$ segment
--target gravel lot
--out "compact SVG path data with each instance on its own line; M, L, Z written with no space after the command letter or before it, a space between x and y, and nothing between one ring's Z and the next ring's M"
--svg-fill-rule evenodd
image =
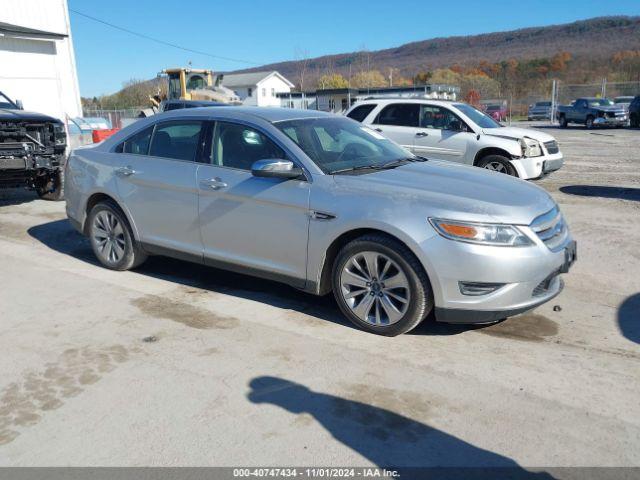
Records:
M87 242L65 220L63 203L43 202L24 192L0 192L0 465L152 466L267 465L508 465L526 468L562 466L640 466L640 130L544 129L558 138L567 162L562 170L538 183L558 200L579 244L579 260L566 279L566 290L551 303L497 325L481 328L424 324L411 334L388 339L361 332L345 324L331 298L316 298L278 284L158 257L135 272L115 273L97 266Z

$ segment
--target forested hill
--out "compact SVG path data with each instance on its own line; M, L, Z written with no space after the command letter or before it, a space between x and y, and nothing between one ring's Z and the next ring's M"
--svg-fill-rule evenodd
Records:
M410 43L394 48L365 52L355 52L275 63L242 71L276 70L297 83L301 70L305 70L307 76L316 78L328 71L347 75L350 64L352 69L364 69L364 61L370 68L384 72L391 68L397 68L400 74L412 78L416 73L454 65L468 66L475 65L480 61L497 62L513 59L522 60L551 57L559 52L568 52L574 58L587 58L592 66L594 60L609 61L614 54L621 51L640 51L640 16L620 17L600 17L572 23L469 36L438 38Z

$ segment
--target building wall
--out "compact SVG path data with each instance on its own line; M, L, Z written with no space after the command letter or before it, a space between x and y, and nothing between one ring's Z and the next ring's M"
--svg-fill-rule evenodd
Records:
M75 117L82 115L77 75L66 0L2 0L2 22L45 31L69 35L66 39L59 40L17 38L8 36L0 37L0 89L11 98L22 100L25 109L48 114L64 120L66 116Z
M274 75L259 83L256 87L254 94L256 95L257 105L260 106L269 106L278 107L281 105L280 100L276 95L278 93L287 93L291 91L291 87L276 75Z

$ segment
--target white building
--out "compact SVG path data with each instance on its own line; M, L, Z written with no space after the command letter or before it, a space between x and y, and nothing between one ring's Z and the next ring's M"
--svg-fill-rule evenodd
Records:
M82 115L79 89L67 5L67 0L2 0L0 19L0 90L14 100L21 100L25 109L51 115L64 121L66 116L77 117Z
M286 93L290 92L294 85L277 71L265 71L263 72L258 72L235 74L225 74L222 81L222 85L235 91L242 101L244 105L257 106L272 106L279 107L281 103L277 95L279 93Z

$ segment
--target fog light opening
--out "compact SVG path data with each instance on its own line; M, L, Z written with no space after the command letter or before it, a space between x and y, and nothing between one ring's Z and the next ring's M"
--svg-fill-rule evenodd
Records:
M489 294L494 292L501 288L507 284L501 283L494 283L472 282L465 282L459 281L459 287L460 291L463 295L472 296L480 296Z

